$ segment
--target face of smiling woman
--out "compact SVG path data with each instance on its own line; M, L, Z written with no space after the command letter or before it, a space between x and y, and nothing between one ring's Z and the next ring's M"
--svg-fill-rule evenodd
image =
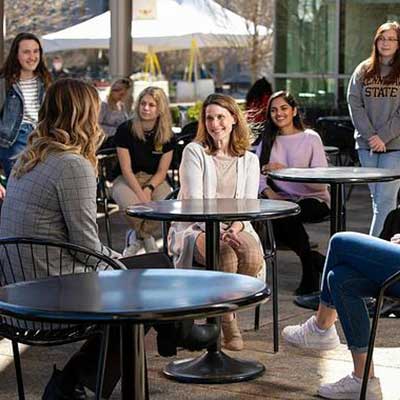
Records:
M297 114L297 109L290 106L283 97L278 97L272 101L270 109L270 115L272 122L276 125L279 130L281 134L289 134L295 132L295 128L293 123L293 119Z
M20 75L21 79L28 79L33 77L35 71L39 63L40 59L40 51L39 44L35 40L28 39L22 40L19 44L18 49L18 53L17 57L21 67Z
M215 104L211 104L206 107L205 114L205 123L208 134L211 136L217 148L223 151L227 149L229 143L230 137L234 124L236 123L235 119L227 109Z

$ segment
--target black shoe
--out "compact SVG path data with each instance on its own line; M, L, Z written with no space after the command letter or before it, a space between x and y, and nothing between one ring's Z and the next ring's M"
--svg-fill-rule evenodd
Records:
M294 303L295 304L300 307L313 310L317 310L319 306L320 296L320 292L315 292L308 295L299 296L295 298Z
M77 385L74 387L67 388L62 386L62 371L56 369L55 364L53 368L53 373L49 381L46 386L44 393L41 400L83 400L87 399L85 390L82 385Z
M207 348L216 342L219 336L219 330L217 324L207 324L199 325L195 324L191 319L187 321L183 321L180 325L180 332L178 335L177 345L191 351L198 351Z

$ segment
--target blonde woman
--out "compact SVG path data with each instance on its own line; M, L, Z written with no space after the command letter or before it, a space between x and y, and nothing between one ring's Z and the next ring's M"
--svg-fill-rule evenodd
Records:
M27 147L18 160L11 174L7 187L7 193L2 208L2 215L0 227L0 237L38 237L69 242L87 247L116 258L119 254L102 245L98 235L96 220L96 174L97 166L96 151L104 136L98 124L99 98L96 90L93 86L78 80L67 78L56 81L49 88L39 113L39 121L36 128L29 137ZM63 372L55 369L42 399L72 399L79 398L75 392L77 384L87 376L96 376L97 361L100 345L98 338L88 340L79 352L65 365ZM118 372L116 377L111 376L110 393L119 378L118 362L113 368L108 368L108 372L114 369ZM110 344L114 351L118 350L119 341L113 340ZM39 257L35 261L35 268L44 267ZM94 389L95 379L87 385ZM51 253L48 260L52 260Z
M142 202L163 199L170 193L171 189L166 180L167 173L172 159L174 146L171 117L167 98L162 89L155 87L148 87L141 92L135 105L134 114L132 119L119 126L114 138L122 174L116 178L113 185L112 196L122 210L131 205ZM146 252L158 251L154 236L159 229L159 223L152 221L128 217L129 226L134 229L136 234L136 240L129 240L123 254L128 257L134 255L144 246Z
M122 78L115 81L111 86L109 95L107 97L107 101L101 103L101 107L100 111L99 120L100 125L106 135L106 139L101 148L106 148L115 147L113 140L113 138L118 127L129 118L128 111L126 108L126 104L132 84L131 80L128 78Z

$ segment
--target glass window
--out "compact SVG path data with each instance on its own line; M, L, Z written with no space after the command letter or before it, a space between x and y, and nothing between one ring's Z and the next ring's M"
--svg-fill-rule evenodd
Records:
M278 0L276 4L276 49L275 72L280 73L305 72L318 73L335 72L335 57L336 53L335 49L336 39L336 0Z
M366 0L347 0L343 1L344 13L344 20L341 25L341 43L344 43L343 59L341 61L341 69L340 73L351 74L356 66L370 55L374 34L378 26L389 20L400 20L400 1Z

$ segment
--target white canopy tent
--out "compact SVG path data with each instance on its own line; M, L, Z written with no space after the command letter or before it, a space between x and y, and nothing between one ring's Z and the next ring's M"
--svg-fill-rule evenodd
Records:
M187 49L191 47L192 39L195 39L198 47L245 47L249 45L248 39L255 29L261 37L267 35L268 31L266 27L260 25L255 28L253 24L242 17L224 8L212 0L157 0L156 19L138 20L132 20L132 45L133 51L148 53L149 51L156 52L174 50ZM62 30L42 37L45 52L90 48L105 49L109 48L110 38L110 10L84 22Z

